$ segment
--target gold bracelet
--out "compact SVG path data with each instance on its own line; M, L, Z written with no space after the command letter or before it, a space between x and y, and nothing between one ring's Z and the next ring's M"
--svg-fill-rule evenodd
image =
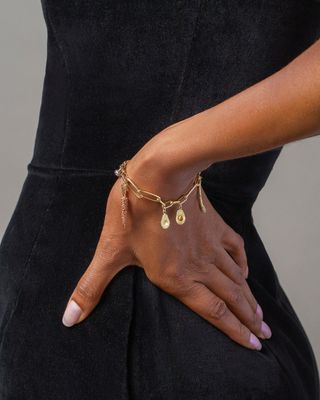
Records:
M176 212L176 223L180 225L185 224L186 217L181 205L187 200L192 191L196 188L198 188L198 195L199 205L202 212L206 213L206 209L203 202L201 190L201 183L202 179L201 172L198 172L194 180L193 186L189 191L178 198L179 199L173 200L163 201L160 196L157 195L139 188L128 176L126 170L126 166L129 160L124 160L118 168L114 171L115 175L122 178L121 191L122 195L121 200L121 216L124 229L126 225L126 219L128 204L127 190L131 189L137 198L144 198L151 201L159 202L162 207L162 215L160 224L163 229L169 228L170 224L170 220L166 210L175 204L178 204L178 208Z

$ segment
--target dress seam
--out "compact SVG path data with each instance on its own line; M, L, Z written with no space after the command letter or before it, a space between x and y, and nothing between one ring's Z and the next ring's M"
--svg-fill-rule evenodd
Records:
M49 166L37 165L32 162L27 165L28 172L34 174L47 176L48 175L82 175L86 176L97 175L111 175L115 176L114 169L101 169L79 168L53 167Z
M28 272L30 268L32 258L37 248L38 242L39 244L40 235L43 230L44 225L49 211L51 209L58 192L59 176L57 176L56 179L55 187L52 192L50 199L47 206L43 212L41 218L39 222L39 227L35 235L31 248L30 252L26 258L24 263L23 274L16 296L12 309L9 315L2 333L2 337L0 341L0 358L2 352L4 343L7 336L7 332L13 317L18 307L25 280L27 276ZM6 390L2 386L2 390Z
M50 13L48 7L46 3L42 1L42 2L47 19L48 23L52 31L52 36L56 43L57 47L60 51L66 73L68 84L70 88L69 92L66 97L67 98L66 103L65 113L64 120L64 127L63 138L59 163L61 169L63 166L63 158L66 146L67 138L67 132L69 125L69 113L71 100L73 93L73 89L72 80L71 69L68 65L67 58L62 45L58 39L58 35L51 20Z
M177 92L174 101L170 118L169 119L169 124L170 126L173 122L174 116L178 108L178 104L180 99L181 99L181 94L183 86L185 79L187 68L190 64L189 63L190 57L192 53L192 50L198 27L199 27L199 22L200 16L202 9L205 0L200 0L198 4L198 10L194 24L192 35L189 46L186 56L185 65L184 63L183 69L181 73L181 78L177 88Z

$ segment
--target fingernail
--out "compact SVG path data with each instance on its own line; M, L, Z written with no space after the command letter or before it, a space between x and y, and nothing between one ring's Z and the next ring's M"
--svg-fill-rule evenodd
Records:
M271 337L272 333L270 327L263 321L262 320L261 331L265 338L267 338L267 339Z
M71 300L67 306L63 316L62 321L65 326L70 327L76 323L79 319L81 315L82 311L78 304L75 301Z
M256 312L261 318L262 320L263 318L263 312L260 305L258 303L257 306Z
M259 340L255 335L251 333L250 336L250 343L255 349L260 350L261 350L262 346L261 342Z

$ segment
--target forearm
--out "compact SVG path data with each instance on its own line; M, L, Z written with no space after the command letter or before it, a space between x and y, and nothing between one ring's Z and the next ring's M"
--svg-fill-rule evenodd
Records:
M155 149L159 155L158 161L163 170L175 171L176 176L187 181L195 172L205 169L215 162L247 156L268 150L296 140L320 134L320 39L311 46L286 66L272 75L217 105L169 127L158 134L145 147L145 151L149 148ZM157 148L152 144L157 141Z

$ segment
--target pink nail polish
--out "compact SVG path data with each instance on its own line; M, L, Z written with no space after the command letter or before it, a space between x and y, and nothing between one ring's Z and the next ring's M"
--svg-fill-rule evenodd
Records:
M265 338L269 339L272 335L272 333L270 327L263 321L262 320L261 331Z
M255 335L251 333L250 336L250 344L257 350L261 350L262 346L261 342L259 340Z
M70 327L76 323L79 319L82 313L82 311L78 304L75 301L71 300L67 306L63 316L62 321L65 326Z

